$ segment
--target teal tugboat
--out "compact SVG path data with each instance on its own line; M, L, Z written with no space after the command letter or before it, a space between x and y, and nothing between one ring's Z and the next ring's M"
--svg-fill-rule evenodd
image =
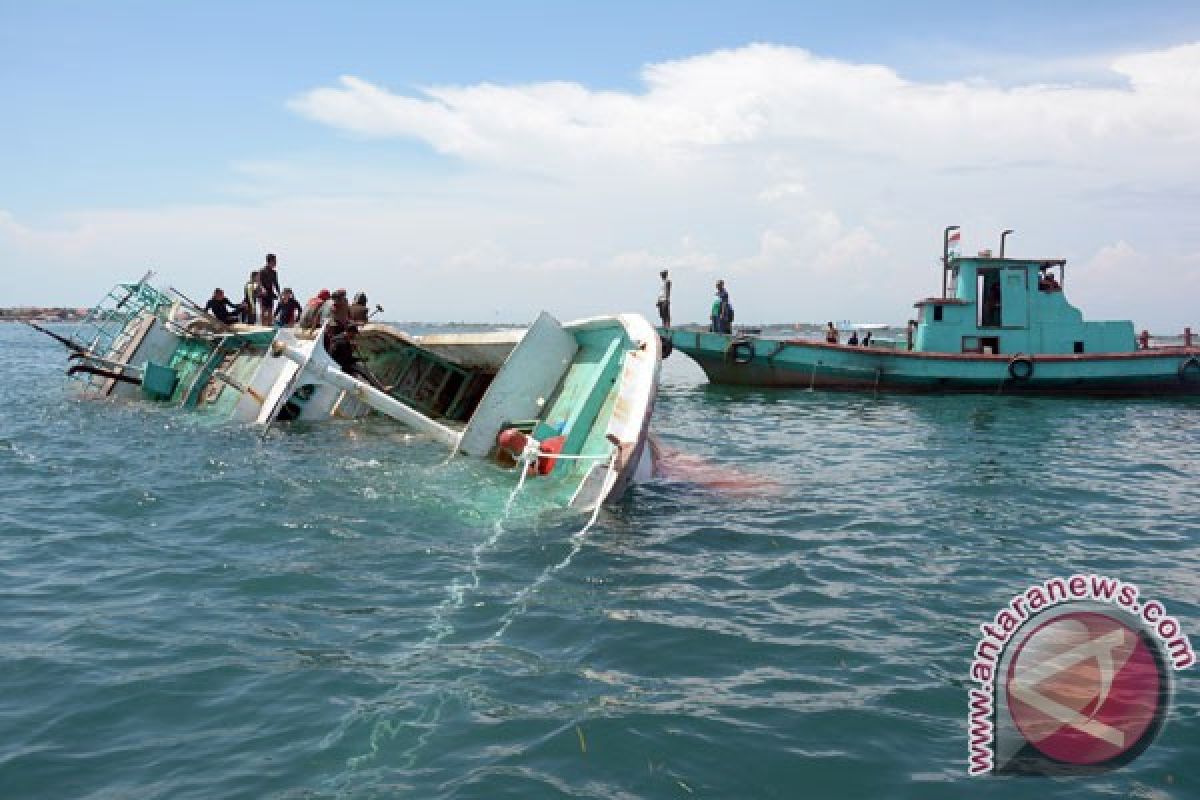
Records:
M944 234L942 295L915 302L918 312L899 341L873 343L867 346L670 329L660 331L669 350L679 350L696 360L713 383L769 387L793 387L910 392L981 392L1114 395L1163 395L1200 394L1200 348L1192 345L1190 329L1184 333L1182 346L1150 346L1148 335L1136 336L1132 321L1085 321L1080 311L1067 301L1063 288L1066 261L1003 258L984 252L974 258L953 256L948 245L953 225Z

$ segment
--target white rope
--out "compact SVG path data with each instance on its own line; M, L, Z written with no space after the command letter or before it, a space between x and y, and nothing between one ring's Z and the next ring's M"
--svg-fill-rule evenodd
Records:
M564 454L541 452L539 451L541 457L553 460L559 459L566 460L590 460L601 461L610 457L606 454L592 454L588 455L582 454Z
M541 452L541 443L529 436L521 453L516 455L517 466L520 472L518 483L510 494L505 506L504 517L508 516L517 497L523 487L528 476L532 470L536 469L536 463L541 458L571 460L587 460L598 461L609 459L609 470L613 467L619 448L613 450L611 455L599 454L585 455L581 454L573 455ZM596 517L593 515L592 519L584 529L590 528Z
M509 495L502 516L494 522L491 536L473 546L465 583L456 579L447 589L447 596L433 611L429 627L431 633L415 646L414 650L402 663L415 661L438 649L443 641L456 630L448 618L464 606L468 594L478 591L481 585L480 572L484 553L494 548L506 531L504 525L524 484L531 456L536 461L536 442L531 454L529 446L518 456L518 465L521 472L520 479ZM348 760L350 767L357 768L373 761L382 749L406 727L418 728L415 739L402 755L405 768L411 768L440 723L443 710L450 697L449 691L438 690L436 700L422 710L416 719L403 723L395 723L385 720L377 721L370 734L369 750ZM326 737L326 741L334 741L343 736L356 717L352 715L345 717L337 732Z
M581 550L587 533L594 525L603 506L602 498L598 498L587 523L578 531L571 536L571 548L565 557L555 564L544 570L533 583L521 590L514 596L510 610L505 614L501 626L490 637L498 640L505 634L513 622L527 609L529 597L539 589L553 574L566 568ZM609 458L607 468L611 471L614 467L620 452L619 448L614 448Z
M417 645L409 660L416 659L437 648L455 629L445 618L464 606L467 593L478 591L480 584L479 570L484 552L493 548L506 531L503 524L524 484L529 470L541 453L537 442L531 438L518 458L521 475L506 504L503 517L495 522L492 535L472 548L472 558L468 568L469 582L465 584L456 582L450 586L447 598L434 609L430 635ZM356 769L371 763L386 746L406 727L419 729L413 742L401 755L406 769L411 769L440 724L443 711L451 696L450 692L440 689L434 702L424 708L415 720L394 723L388 720L377 721L370 734L368 751L348 759L348 764ZM587 523L571 537L571 548L565 557L542 572L533 583L516 593L512 601L513 605L503 616L499 627L490 638L497 641L505 634L513 622L527 609L529 597L547 581L551 575L566 568L581 550L587 533L595 525L602 507L602 498L598 498ZM338 741L358 718L351 714L344 718L336 732L332 732L324 739L328 743ZM609 456L577 456L573 458L597 460L607 458L610 472L614 467L621 449L615 447Z
M520 474L518 482L511 493L505 505L504 518L509 515L514 501L522 488L532 465L536 463L539 451L539 446L535 439L530 438L516 461Z

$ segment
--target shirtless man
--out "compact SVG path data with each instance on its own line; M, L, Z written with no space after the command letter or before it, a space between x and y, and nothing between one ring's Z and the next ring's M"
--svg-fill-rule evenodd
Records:
M257 297L260 308L259 318L262 325L270 325L273 319L273 309L275 301L280 295L280 289L276 266L276 255L267 253L265 263L258 272Z

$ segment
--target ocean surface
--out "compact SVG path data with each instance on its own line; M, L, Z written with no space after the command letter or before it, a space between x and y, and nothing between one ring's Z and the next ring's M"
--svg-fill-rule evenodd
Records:
M1162 602L1200 642L1200 402L899 396L715 388L679 353L667 360L653 428L671 453L666 477L638 488L580 539L581 517L503 508L514 483L510 473L458 460L383 420L257 431L159 407L76 401L63 392L61 347L23 326L0 324L0 798L393 798L1200 797L1200 668L1178 674L1173 709L1159 740L1137 760L1119 771L1085 778L967 778L967 673L979 630L1015 592L1046 578L1092 571L1123 578Z

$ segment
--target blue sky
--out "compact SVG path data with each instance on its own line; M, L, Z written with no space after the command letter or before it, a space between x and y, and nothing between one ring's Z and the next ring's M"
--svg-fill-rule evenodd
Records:
M941 223L978 223L980 239L990 245L990 227L1014 227L1027 241L1092 266L1104 280L1091 287L1079 269L1089 314L1140 315L1147 325L1196 323L1177 288L1200 288L1200 242L1186 230L1163 235L1162 220L1184 229L1197 208L1186 161L1174 171L1146 151L1186 150L1188 118L1171 119L1121 139L1125 116L1105 117L1106 87L1124 93L1144 76L1195 71L1189 52L1156 61L1136 74L1110 68L1115 59L1182 49L1200 40L1200 10L1188 3L1064 2L1038 5L938 3L659 2L655 3L0 2L0 256L12 276L0 303L87 302L109 283L154 265L165 278L203 294L213 282L236 285L265 249L276 250L303 294L325 282L363 285L411 319L522 317L542 306L562 316L639 307L657 264L670 264L683 282L682 296L701 310L713 275L729 275L742 319L903 318L914 291L934 282L927 263ZM876 108L913 89L924 92L925 114L946 103L1020 105L1033 86L1070 88L1072 115L1050 126L1083 132L1087 142L1010 148L990 138L986 113L967 136L980 136L980 146L941 158L832 128L809 131L803 117L847 116L847 108L797 78L796 107L770 85L805 71L844 85ZM688 124L634 154L618 145L653 120L654 134L684 114ZM761 200L803 194L804 204L766 212ZM590 166L567 152L580 142L599 153ZM582 122L531 128L536 113ZM1126 287L1112 277L1148 268L1145 279ZM495 299L512 282L524 287L516 301ZM462 90L449 99L424 93L433 86ZM630 112L630 128L597 118ZM1126 113L1156 113L1143 97ZM1127 288L1148 289L1145 302L1131 302ZM864 117L856 126L887 126L889 120ZM1078 148L1095 160L1067 163ZM412 283L432 296L417 303ZM1194 100L1185 80L1179 102ZM760 86L763 97L739 107Z

